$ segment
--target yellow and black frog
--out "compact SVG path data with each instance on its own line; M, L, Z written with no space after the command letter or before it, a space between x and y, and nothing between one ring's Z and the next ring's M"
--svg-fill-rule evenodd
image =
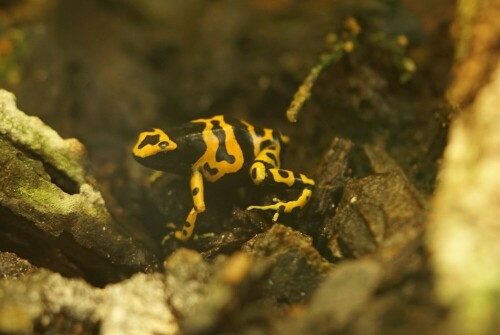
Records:
M175 237L182 241L186 241L193 235L197 215L204 212L206 208L204 197L204 180L213 183L230 174L240 174L249 178L257 185L272 185L301 190L300 194L296 199L288 201L277 200L274 204L259 206L249 206L247 210L274 210L273 222L277 221L280 213L289 213L304 207L310 198L315 182L305 175L280 168L280 155L282 146L289 142L289 138L277 131L267 128L257 128L247 122L224 116L218 115L211 118L194 120L180 127L167 132L157 128L147 131L141 132L133 149L133 155L137 161L143 165L153 169L181 175L190 174L190 186L193 203L193 207L189 213L182 228L175 232Z

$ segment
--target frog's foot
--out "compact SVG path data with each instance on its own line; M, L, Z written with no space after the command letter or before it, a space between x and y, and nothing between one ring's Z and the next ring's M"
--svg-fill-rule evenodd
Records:
M274 210L275 214L273 215L272 222L277 222L278 218L281 213L290 213L301 208L303 208L308 201L312 193L311 189L305 188L300 195L296 200L288 201L282 201L276 198L272 199L275 203L270 205L256 206L251 206L247 207L247 210L255 210L253 209L262 210Z
M265 211L267 210L271 210L275 211L275 214L273 215L272 222L277 222L278 218L281 213L285 212L286 206L289 203L281 201L280 202L277 198L272 200L276 202L275 203L271 205L255 206L251 206L247 207L247 210L261 210Z

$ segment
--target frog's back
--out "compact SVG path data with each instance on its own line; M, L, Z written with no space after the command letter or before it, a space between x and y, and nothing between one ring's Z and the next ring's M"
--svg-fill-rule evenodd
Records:
M190 157L194 169L200 169L208 181L214 182L225 175L242 171L246 172L262 149L274 143L287 143L287 138L275 130L267 128L258 128L245 121L221 115L217 115L210 118L197 119L169 132L184 150L184 157Z
M199 136L199 138L192 137L189 142L200 141L204 149L200 156L193 164L193 169L202 171L205 178L210 182L214 182L227 174L231 174L241 172L255 157L253 149L253 139L247 128L241 121L220 115L210 118L193 120L188 127L200 127L192 136Z

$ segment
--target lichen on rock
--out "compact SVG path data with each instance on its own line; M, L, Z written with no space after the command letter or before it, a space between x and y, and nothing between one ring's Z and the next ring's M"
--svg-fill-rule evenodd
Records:
M33 333L35 330L40 333L72 333L77 328L87 333L112 334L156 334L169 335L178 334L178 327L176 319L166 303L163 277L158 274L138 274L117 284L109 285L102 289L93 287L81 279L67 279L58 274L43 269L19 278L5 278L0 281L0 333L18 334Z
M93 176L87 171L83 145L76 140L64 140L53 130L37 118L28 116L17 109L13 94L0 90L0 145L0 163L2 170L0 177L0 237L6 251L11 251L30 260L33 264L53 269L66 275L84 277L99 285L128 276L133 272L147 267L155 257L140 243L131 238L110 215L101 194L96 188Z
M0 135L11 142L16 146L25 148L43 159L47 163L59 169L66 174L70 178L81 185L92 180L88 172L88 167L85 160L86 152L83 144L76 139L64 139L59 136L56 131L45 124L37 117L27 115L18 109L16 105L15 96L11 93L5 90L0 89L0 118L2 121L0 124Z

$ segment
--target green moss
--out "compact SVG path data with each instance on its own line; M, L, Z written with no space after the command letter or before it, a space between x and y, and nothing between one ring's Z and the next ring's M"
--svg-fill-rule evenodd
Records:
M406 50L408 43L406 36L400 35L394 38L382 32L373 32L365 33L366 37L361 36L362 30L357 21L353 17L348 17L344 24L344 28L338 35L333 33L329 34L326 38L327 51L320 55L318 63L309 71L309 73L297 90L291 103L285 114L289 122L297 122L298 115L304 104L310 97L313 86L324 69L333 64L337 63L348 54L357 52L362 48L369 50L368 53L371 54L379 52L387 56L399 72L399 79L402 84L411 79L416 70L416 65L411 58L406 56Z
M0 90L0 118L2 121L0 124L0 133L4 138L17 145L21 146L28 151L38 156L46 163L56 167L79 185L88 182L93 183L93 179L89 177L86 164L86 154L84 146L77 139L63 139L52 129L43 123L39 118L27 115L17 108L14 95L4 90Z

